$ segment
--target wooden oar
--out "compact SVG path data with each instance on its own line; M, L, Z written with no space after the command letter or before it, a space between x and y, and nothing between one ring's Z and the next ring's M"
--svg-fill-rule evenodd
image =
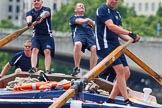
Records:
M131 43L133 42L133 39L130 40L124 44L119 46L120 47L118 47L111 53L107 56L98 64L91 70L86 74L84 75L82 79L86 79L88 81L92 80L97 76L107 67L113 63L111 62L113 62L123 53L125 48ZM48 107L51 108L59 108L65 104L66 102L67 101L77 93L77 88L75 88L79 85L75 85L75 84L63 94L50 106Z
M162 77L159 75L152 69L146 64L135 55L129 50L127 49L126 48L124 53L137 64L142 68L151 76L161 85L162 85Z
M27 27L26 25L25 27L16 31L15 32L8 35L2 39L0 41L0 49L2 47L11 41L15 39L21 35L23 33L29 29L28 25ZM37 21L33 22L33 23L34 27L37 23Z

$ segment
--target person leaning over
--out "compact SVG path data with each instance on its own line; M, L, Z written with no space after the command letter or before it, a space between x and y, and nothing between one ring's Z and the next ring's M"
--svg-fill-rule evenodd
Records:
M83 3L76 3L74 10L75 14L76 15L71 16L70 19L70 25L72 33L72 36L74 44L74 46L73 55L75 68L74 66L73 71L71 75L74 76L80 72L80 67L81 55L81 51L84 52L85 52L85 48L86 49L90 50L91 53L90 58L90 71L96 64L97 57L96 54L96 50L95 39L94 34L92 30L92 27L94 27L95 23L94 21L86 16L85 15L85 8Z
M7 73L12 66L15 66L15 70L16 68L15 72L17 72L28 71L31 67L31 42L30 40L26 40L24 43L24 50L16 53L11 59L3 68L0 74L0 77L2 77L7 74Z
M132 32L122 28L122 24L120 15L119 13L115 8L117 5L119 0L106 0L106 4L98 7L96 13L96 25L95 29L96 33L96 41L97 51L97 55L100 61L102 60L116 48L120 45L120 43L118 39L119 37L124 40L127 41L133 38L135 43L136 42L139 41L140 37L136 34ZM111 65L114 70L116 74L116 80L112 90L107 101L109 103L113 103L115 102L115 98L119 93L120 92L124 99L125 104L129 106L130 105L132 105L132 102L128 99L128 95L126 87L126 81L129 77L130 75L130 71L126 60L124 54L122 54L119 58L112 63L112 65Z
M31 60L32 68L28 71L32 73L36 72L36 67L37 63L39 56L38 58L39 53L43 55L45 58L44 64L45 66L45 72L49 74L51 73L50 70L51 63L52 61L52 57L54 57L54 53L55 49L54 41L51 28L51 9L48 7L43 6L43 0L32 0L32 5L33 3L34 8L30 10L26 13L26 18L27 24L29 28L33 29L32 44L32 51ZM37 25L35 26L34 26L31 24L35 21L37 21Z

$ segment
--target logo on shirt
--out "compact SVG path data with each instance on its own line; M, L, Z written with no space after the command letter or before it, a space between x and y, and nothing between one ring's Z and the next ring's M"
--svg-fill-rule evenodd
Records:
M52 46L48 45L45 47L51 49L51 47Z
M116 14L115 18L118 20L119 18Z

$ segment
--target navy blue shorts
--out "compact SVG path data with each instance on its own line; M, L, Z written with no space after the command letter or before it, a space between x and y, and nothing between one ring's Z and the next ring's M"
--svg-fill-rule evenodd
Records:
M108 48L104 48L106 49L98 50L97 51L97 55L99 60L97 61L100 62L102 60L115 49L113 48L114 49ZM126 58L124 54L121 55L121 56L112 63L112 66L119 64L123 64L123 66L128 66L128 64ZM110 47L110 46L109 45L109 47Z
M102 72L99 74L99 77L112 82L115 80L116 76L116 74L113 68L112 67L113 65L122 64L124 65L122 66L128 66L128 63L127 62L124 54L123 54L116 60L108 67ZM109 48L104 49L97 51L98 58L97 63L101 62L108 54L112 52L114 48L111 49L109 45Z
M44 56L44 52L42 52L46 49L50 49L51 53L51 57L54 57L55 53L55 47L54 38L49 36L50 35L44 36L46 35L40 36L41 35L37 36L39 35L35 36L32 38L32 48L38 48L39 49L39 53Z
M116 74L113 68L112 67L111 65L110 67L108 67L98 75L98 77L112 82L115 80L116 76Z
M91 50L89 49L94 45L96 45L95 41L95 37L93 36L82 35L78 35L74 37L73 38L74 43L75 42L80 41L82 44L82 52L85 52L85 49Z

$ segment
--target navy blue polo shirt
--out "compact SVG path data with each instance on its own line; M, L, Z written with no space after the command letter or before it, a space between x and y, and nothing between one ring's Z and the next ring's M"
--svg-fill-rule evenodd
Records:
M15 70L17 68L21 68L22 71L28 71L31 67L31 58L26 56L24 52L25 51L21 51L21 52L16 53L11 59L9 62L9 63L11 66L15 66Z
M92 30L92 26L87 23L79 24L75 24L75 20L78 18L83 18L84 19L89 17L83 16L78 16L74 15L70 17L70 28L71 26L72 35L73 37L82 35L83 36L94 36L94 34Z
M109 45L116 46L118 46L120 44L118 38L118 34L115 33L108 29L110 28L106 27L105 22L106 21L110 19L112 20L115 25L121 26L122 24L120 15L118 11L110 9L107 5L103 5L99 7L96 12L96 25L95 29L96 37L96 42L97 50L102 50L100 49L108 48Z
M51 15L49 16L44 20L43 19L42 23L38 24L34 27L33 34L36 35L42 35L40 36L45 35L50 35L52 33L51 26ZM47 7L45 7L43 6L39 11L35 11L34 8L27 12L26 15L27 16L32 16L32 22L36 21L36 20L40 15L43 11L49 11L47 12L51 13L51 9Z

